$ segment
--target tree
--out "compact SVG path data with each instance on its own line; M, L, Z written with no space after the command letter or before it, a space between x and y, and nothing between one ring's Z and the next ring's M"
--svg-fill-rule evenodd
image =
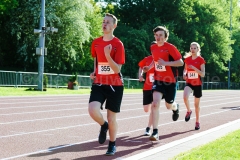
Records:
M0 15L3 14L7 14L13 9L17 7L18 3L18 1L16 0L1 0L0 3Z
M62 73L71 71L74 72L82 70L83 71L88 71L93 67L87 67L92 60L90 56L90 44L91 40L101 34L101 25L102 17L100 13L101 11L96 5L95 7L93 2L81 0L72 0L70 4L68 0L64 0L56 3L51 3L49 7L56 12L48 12L49 14L48 22L50 26L56 26L60 32L48 38L49 46L48 48L50 53L46 60L46 65L51 65L52 67L46 69L56 71Z
M75 0L69 1L65 0L57 1L59 0L54 0L46 3L46 26L53 26L59 29L59 33L52 35L46 35L46 41L45 45L48 49L48 54L45 58L45 72L51 72L66 73L91 69L92 67L85 68L89 63L87 62L92 61L89 54L90 48L90 41L101 34L101 20L102 22L101 9L91 0ZM0 52L4 54L4 58L6 63L2 65L10 68L10 66L18 68L20 70L37 71L37 58L39 57L32 55L35 53L35 49L38 45L38 36L33 34L33 28L39 28L40 10L41 5L39 0L33 0L29 1L23 0L15 10L9 13L10 14L9 19L4 19L4 30L0 31L0 35L5 35L5 41L9 43L1 49Z
M182 54L189 51L189 46L191 42L196 41L202 46L202 54L207 62L206 69L210 76L219 76L221 80L224 80L224 75L227 70L226 62L231 58L233 51L229 46L234 42L230 40L230 33L228 29L229 25L229 14L226 14L226 7L215 3L210 3L204 0L199 1L197 0L176 0L172 1L166 0L153 0L149 1L141 0L122 0L120 1L113 1L116 5L115 13L120 19L120 24L130 27L136 30L144 30L149 35L145 42L146 49L149 47L149 41L154 40L153 38L152 29L158 25L165 25L170 31L170 37L168 41L176 45ZM132 59L138 59L137 56ZM130 12L132 16L128 16ZM130 50L131 48L126 48Z

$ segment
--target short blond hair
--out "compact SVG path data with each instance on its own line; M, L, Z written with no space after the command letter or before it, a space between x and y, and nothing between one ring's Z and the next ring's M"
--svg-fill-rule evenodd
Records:
M113 23L116 24L117 24L118 20L116 17L117 16L113 16L115 15L109 13L105 13L105 16L112 17L113 19Z

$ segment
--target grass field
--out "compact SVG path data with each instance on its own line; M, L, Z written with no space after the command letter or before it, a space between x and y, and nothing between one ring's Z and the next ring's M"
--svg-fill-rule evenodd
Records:
M176 160L239 160L240 158L240 129L229 134L228 135L202 146L191 150L189 152L183 153L174 157L173 159Z

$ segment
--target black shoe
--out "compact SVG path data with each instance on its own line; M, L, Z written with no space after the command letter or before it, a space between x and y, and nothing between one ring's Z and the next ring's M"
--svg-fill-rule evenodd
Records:
M195 126L195 130L199 130L200 128L200 123L198 122L196 122Z
M175 112L173 109L173 113L172 117L173 121L177 121L179 117L179 104L177 104L177 110Z
M98 138L98 142L101 144L103 144L106 140L107 133L108 129L108 124L106 121L105 124L106 122L105 126L101 126L100 133Z
M116 146L114 145L110 145L109 144L108 149L105 155L110 156L114 155L116 152Z
M188 122L190 119L192 112L192 111L188 112L187 112L185 117L185 121Z
M158 141L159 139L158 132L157 131L153 131L152 135L149 137L149 140L154 141Z
M145 131L144 136L150 136L150 128L148 126Z

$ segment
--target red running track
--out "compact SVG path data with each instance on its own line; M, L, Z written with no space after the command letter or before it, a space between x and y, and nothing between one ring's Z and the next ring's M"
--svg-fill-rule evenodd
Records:
M104 156L107 149L108 141L101 145L97 142L100 126L91 119L87 110L89 95L53 96L5 97L0 97L0 159L37 159L66 160L70 159L77 160L106 160L115 159L119 160L160 146L176 140L184 138L232 121L239 119L240 115L240 90L219 90L209 91L204 90L201 102L201 129L195 132L195 114L193 112L190 122L185 122L184 118L186 113L186 109L182 99L183 91L177 91L176 100L180 105L180 116L177 122L172 122L172 111L166 109L162 100L160 108L159 133L159 141L152 144L146 136L142 136L147 125L149 113L144 113L142 105L142 94L124 94L121 110L117 117L119 129L116 143L117 145L117 153L113 156ZM193 96L190 96L191 108L194 111L193 102ZM106 118L106 109L101 112Z

